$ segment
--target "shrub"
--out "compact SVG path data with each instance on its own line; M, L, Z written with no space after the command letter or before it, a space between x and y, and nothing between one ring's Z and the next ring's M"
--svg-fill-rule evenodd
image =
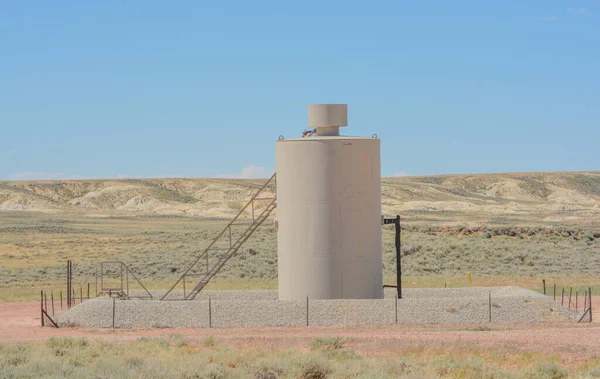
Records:
M144 366L145 361L144 359L140 357L134 356L135 357L130 357L124 360L126 364L129 369L139 369Z
M314 357L305 360L300 363L299 368L299 374L300 378L305 379L323 379L327 378L329 374L333 371L328 361L321 358Z
M168 337L168 341L175 346L180 347L188 346L189 345L189 341L186 337L179 334L170 334Z
M338 350L333 350L328 352L328 357L332 358L333 359L341 361L345 361L359 359L361 358L361 356L351 349L342 349Z
M559 379L568 377L568 370L556 363L552 362L541 362L525 371L525 377L534 379L536 378L545 379Z
M225 366L214 364L208 364L200 377L201 378L217 379L234 377L233 373L231 368Z
M0 367L5 364L8 366L17 366L25 364L29 361L30 352L30 348L26 345L4 346L0 345Z
M257 379L276 379L281 377L284 375L285 371L284 367L281 364L273 365L266 363L260 363L254 372L254 377Z
M492 331L492 329L490 327L486 326L477 326L477 327L466 329L469 331Z
M600 366L597 366L593 368L584 373L585 376L590 377L596 378L600 378Z
M215 338L213 336L209 336L209 337L203 340L203 343L204 347L214 347L216 342Z
M312 350L338 350L343 347L344 339L340 337L317 337L310 343L309 348Z
M46 341L46 345L52 348L79 348L88 346L88 341L84 338L60 337L51 337Z

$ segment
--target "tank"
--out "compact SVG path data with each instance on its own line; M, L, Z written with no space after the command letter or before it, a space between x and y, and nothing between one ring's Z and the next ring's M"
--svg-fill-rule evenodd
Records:
M379 138L364 138L340 136L337 131L346 118L345 105L317 105L319 112L315 117L309 105L309 124L317 127L317 135L313 137L276 141L278 253L279 300L324 299L375 299L383 297L382 279L381 200L380 143ZM323 106L331 106L338 109L323 110Z

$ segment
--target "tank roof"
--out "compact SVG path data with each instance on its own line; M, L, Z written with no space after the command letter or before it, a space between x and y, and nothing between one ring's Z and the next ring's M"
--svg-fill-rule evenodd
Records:
M376 139L380 139L377 137L368 137L348 136L310 136L312 137L296 138L292 138L288 139L284 138L279 139L277 142L292 141L310 141L331 140L361 140L368 139L366 140Z

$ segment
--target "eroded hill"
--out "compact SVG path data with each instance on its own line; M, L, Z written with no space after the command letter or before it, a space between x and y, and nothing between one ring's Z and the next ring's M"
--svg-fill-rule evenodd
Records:
M398 213L408 215L414 219L477 220L500 218L527 218L540 221L594 222L600 220L600 172L570 172L566 173L523 173L431 176L383 178L382 183L382 206L384 214L394 215ZM265 180L191 179L150 179L35 181L0 182L0 211L31 211L68 213L72 212L91 215L138 214L172 215L225 218L234 215Z

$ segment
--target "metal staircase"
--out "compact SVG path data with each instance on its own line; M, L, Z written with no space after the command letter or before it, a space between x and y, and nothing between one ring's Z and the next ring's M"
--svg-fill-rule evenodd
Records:
M260 188L237 214L188 268L172 287L162 296L160 300L179 300L172 297L167 299L173 290L181 283L183 284L183 300L193 300L195 297L221 269L229 259L233 257L242 245L269 216L276 207L276 173ZM252 220L247 228L238 236L233 237L232 227L241 225L246 226L249 221L244 222L239 217L251 207ZM190 292L186 292L186 278L201 277L200 281L193 288ZM258 216L255 215L255 203L262 203L264 207ZM260 197L271 189L272 197ZM210 252L214 252L212 263ZM224 244L224 247L220 247L219 244ZM201 268L202 272L198 273Z

